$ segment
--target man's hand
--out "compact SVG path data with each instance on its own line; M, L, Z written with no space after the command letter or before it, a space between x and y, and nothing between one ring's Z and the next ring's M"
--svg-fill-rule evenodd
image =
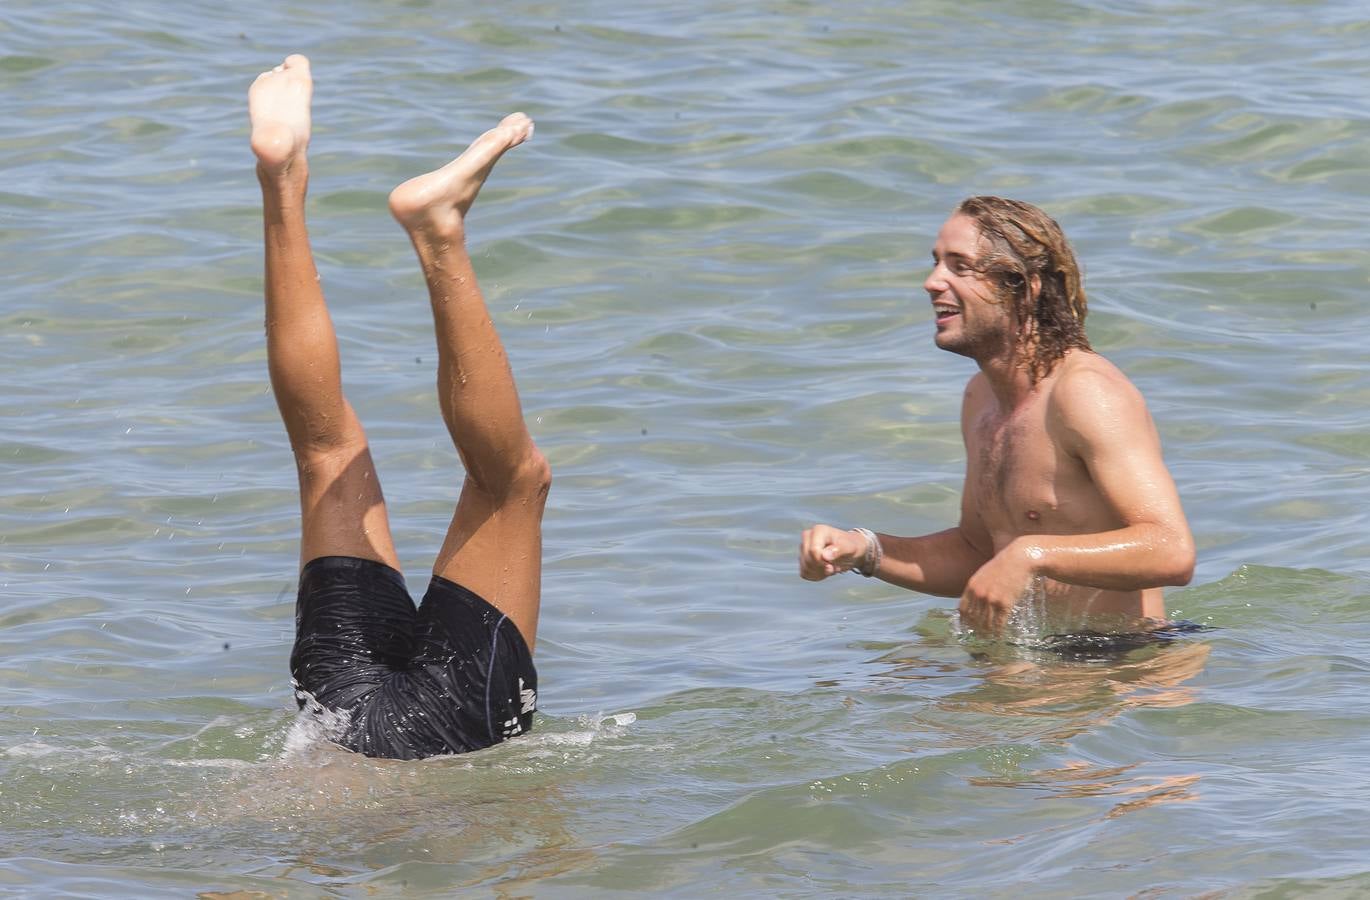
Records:
M802 578L812 581L820 581L832 575L852 569L863 559L866 551L866 539L860 534L820 524L803 531L799 554L799 573Z
M1040 551L1023 547L1020 541L1014 541L1007 545L969 579L959 605L962 624L977 632L996 634L1001 632L1013 609L1031 588L1036 573L1033 565L1034 553L1040 557Z

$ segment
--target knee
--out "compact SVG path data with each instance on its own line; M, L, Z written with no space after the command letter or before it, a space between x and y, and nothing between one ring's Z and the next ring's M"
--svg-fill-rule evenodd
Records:
M369 461L369 449L365 440L355 441L332 441L323 439L317 440L292 442L292 450L298 472L302 481L332 482L359 465L366 465Z
M299 421L287 429L293 452L300 463L327 466L331 461L356 457L369 449L366 434L352 407L344 400L341 409L322 414L302 416Z
M550 488L551 470L547 460L535 446L516 460L507 460L497 469L477 469L467 465L467 485L479 490L495 505L501 507L525 507L535 504L540 510Z
M549 463L544 454L534 445L515 468L511 482L511 493L525 501L544 502L550 489L552 478L552 471Z

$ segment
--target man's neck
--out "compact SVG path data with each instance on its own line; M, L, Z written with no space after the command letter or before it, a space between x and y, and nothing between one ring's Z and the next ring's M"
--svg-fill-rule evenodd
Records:
M977 361L981 371L985 376L1001 409L1006 410L1014 409L1027 400L1037 386L1033 383L1029 369L1024 363L1019 353L1011 351L1007 354Z

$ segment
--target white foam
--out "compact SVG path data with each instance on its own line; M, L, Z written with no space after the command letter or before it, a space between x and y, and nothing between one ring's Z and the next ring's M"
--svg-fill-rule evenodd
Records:
M63 752L65 748L58 747L40 742L30 742L7 748L4 752L4 756L18 758L37 758Z
M223 769L241 770L255 768L257 763L245 760L232 758L219 758L215 759L174 759L160 760L157 764L171 767L194 768Z
M296 698L304 704L292 723L287 733L279 759L284 760L296 759L340 739L350 723L350 712L343 710L330 710L324 707L308 692L297 686L295 690Z
M581 728L576 730L564 731L537 730L518 739L517 744L531 750L533 756L546 756L556 748L587 747L603 738L617 738L627 733L628 728L638 720L635 712L610 713L596 713L577 717L576 722Z

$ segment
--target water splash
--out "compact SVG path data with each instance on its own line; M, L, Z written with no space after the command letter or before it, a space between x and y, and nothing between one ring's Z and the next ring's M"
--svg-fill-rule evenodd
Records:
M997 643L1031 652L1042 651L1057 657L1065 656L1083 660L1111 658L1118 654L1150 645L1167 644L1188 635L1209 630L1206 626L1185 620L1163 622L1153 620L1151 628L1120 616L1113 621L1090 615L1088 605L1082 614L1064 617L1058 612L1051 611L1044 578L1036 576L1029 584L1007 618L1003 633L995 639ZM957 612L952 619L952 632L960 640L965 642L988 639L961 622Z
M1008 642L1033 647L1040 646L1048 630L1047 599L1045 584L1041 576L1034 576L1008 617L1004 637Z
M1009 644L1033 647L1040 645L1048 632L1047 596L1044 582L1041 576L1034 576L1010 612L999 640ZM952 633L961 640L983 638L975 630L963 624L959 611L952 616Z
M297 761L321 748L337 742L344 736L350 724L351 714L349 710L332 710L325 707L309 692L296 683L294 687L295 697L300 708L286 735L283 747L279 758L283 761Z

